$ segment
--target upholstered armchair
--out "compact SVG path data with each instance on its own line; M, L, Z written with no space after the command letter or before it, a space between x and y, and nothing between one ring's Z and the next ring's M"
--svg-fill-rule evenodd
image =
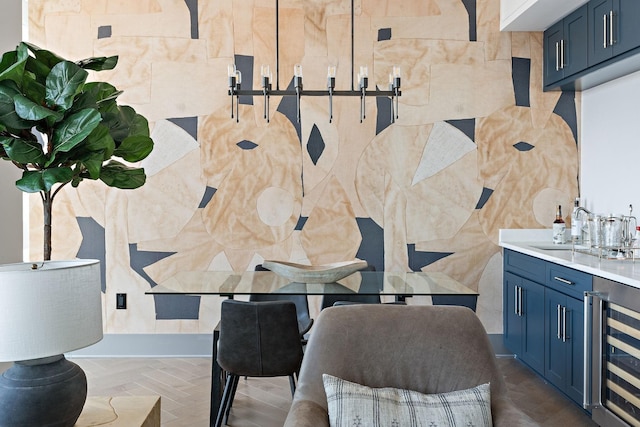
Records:
M323 384L323 374L328 374L348 381L375 388L388 387L412 390L427 394L451 392L490 383L490 408L494 426L530 426L537 425L514 405L507 395L506 385L496 365L494 353L483 326L474 312L466 307L446 306L352 305L324 309L317 319L306 350L294 399L285 423L286 427L316 427L329 425L327 396Z

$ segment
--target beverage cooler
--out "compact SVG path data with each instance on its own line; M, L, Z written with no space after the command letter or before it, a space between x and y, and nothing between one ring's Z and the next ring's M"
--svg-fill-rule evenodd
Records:
M640 426L640 289L594 276L593 291L585 293L585 374L584 407L591 411L593 420L599 425L605 427Z

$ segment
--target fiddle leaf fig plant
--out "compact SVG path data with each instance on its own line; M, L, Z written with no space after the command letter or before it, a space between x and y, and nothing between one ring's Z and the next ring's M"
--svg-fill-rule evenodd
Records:
M85 179L100 180L109 186L124 189L136 189L147 181L144 169L130 165L146 158L154 147L150 137L148 121L131 107L117 104L116 99L122 92L106 82L87 82L88 70L98 71L114 69L119 57L95 57L73 62L32 44L21 42L15 50L4 53L0 62L0 157L11 162L23 171L22 176L16 183L17 188L26 193L40 193L44 210L44 260L51 260L52 204L59 191L69 183L75 188Z

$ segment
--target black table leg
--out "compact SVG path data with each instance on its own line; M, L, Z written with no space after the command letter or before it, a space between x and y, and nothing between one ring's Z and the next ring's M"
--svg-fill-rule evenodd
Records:
M217 325L213 332L212 364L211 387L210 423L210 426L215 426L216 420L222 397L222 370L217 361L217 346L220 334L219 325Z

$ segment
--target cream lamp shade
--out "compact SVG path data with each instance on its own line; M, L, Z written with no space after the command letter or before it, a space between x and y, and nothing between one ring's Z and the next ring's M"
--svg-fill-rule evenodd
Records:
M99 341L103 338L100 264L98 260L73 260L71 261L50 261L36 264L24 263L0 265L0 361L21 361L48 357L83 348Z

